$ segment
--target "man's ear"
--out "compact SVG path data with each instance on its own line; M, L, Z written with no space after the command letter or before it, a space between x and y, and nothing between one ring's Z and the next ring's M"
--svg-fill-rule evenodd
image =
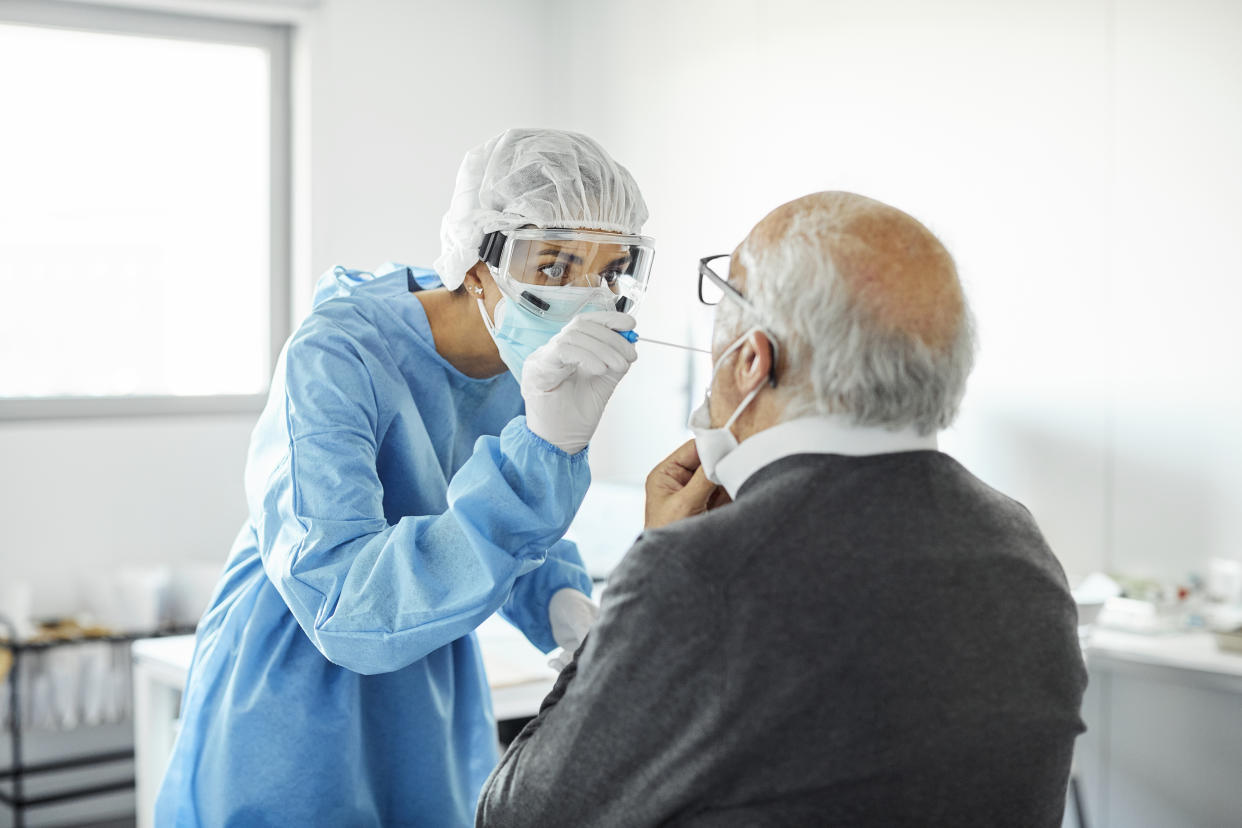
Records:
M735 384L740 394L744 396L768 380L772 369L772 347L769 337L761 330L756 330L748 335L744 343L740 346L738 358L734 364Z

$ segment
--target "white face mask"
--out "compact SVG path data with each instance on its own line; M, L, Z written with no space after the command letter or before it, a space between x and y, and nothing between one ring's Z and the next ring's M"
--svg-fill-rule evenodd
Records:
M688 426L693 433L701 465L707 480L720 485L716 472L719 464L725 457L738 447L739 443L730 428L741 413L764 386L759 384L744 398L722 427L712 428L710 424L710 390L718 370L727 357L747 340L751 334L762 329L756 326L751 328L730 346L715 363L703 402L690 416Z

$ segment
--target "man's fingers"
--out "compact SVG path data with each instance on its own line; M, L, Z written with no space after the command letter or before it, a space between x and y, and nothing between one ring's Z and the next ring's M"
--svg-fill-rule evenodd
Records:
M694 441L691 439L677 448L654 468L647 478L647 487L649 492L656 491L663 492L665 496L672 496L685 504L705 505L717 485L708 480L701 467Z
M690 439L677 448L665 459L664 463L669 463L692 472L700 468L701 463L699 457L696 444L694 439Z
M705 510L709 499L717 489L717 485L709 480L701 467L698 467L679 495L697 506L701 504Z
M645 509L645 528L655 529L683 519L704 513L719 488L707 478L701 467L690 474L684 469L670 462L664 468L670 470L677 470L689 476L683 484L669 484L669 471L662 480L655 480L659 468L648 479Z
M655 466L647 477L647 486L650 491L653 487L665 491L677 491L691 480L694 470L699 466L697 452L694 448L694 441L691 440L679 447Z
M708 497L707 504L707 510L709 511L732 503L732 500L727 491L723 486L718 486L714 492Z

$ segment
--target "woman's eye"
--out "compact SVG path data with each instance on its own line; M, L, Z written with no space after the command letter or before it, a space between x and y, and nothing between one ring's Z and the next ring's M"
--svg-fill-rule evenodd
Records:
M559 263L552 263L540 267L538 271L545 279L547 283L558 283L564 279L566 275L566 269L564 265Z
M621 278L624 274L622 270L617 269L605 271L600 274L603 283L609 286L615 284L617 280Z

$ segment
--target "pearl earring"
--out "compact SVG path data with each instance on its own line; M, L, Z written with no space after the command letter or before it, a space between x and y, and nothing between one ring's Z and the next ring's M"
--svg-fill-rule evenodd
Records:
M483 297L483 289L479 286L472 286L468 288L469 292L478 297Z

